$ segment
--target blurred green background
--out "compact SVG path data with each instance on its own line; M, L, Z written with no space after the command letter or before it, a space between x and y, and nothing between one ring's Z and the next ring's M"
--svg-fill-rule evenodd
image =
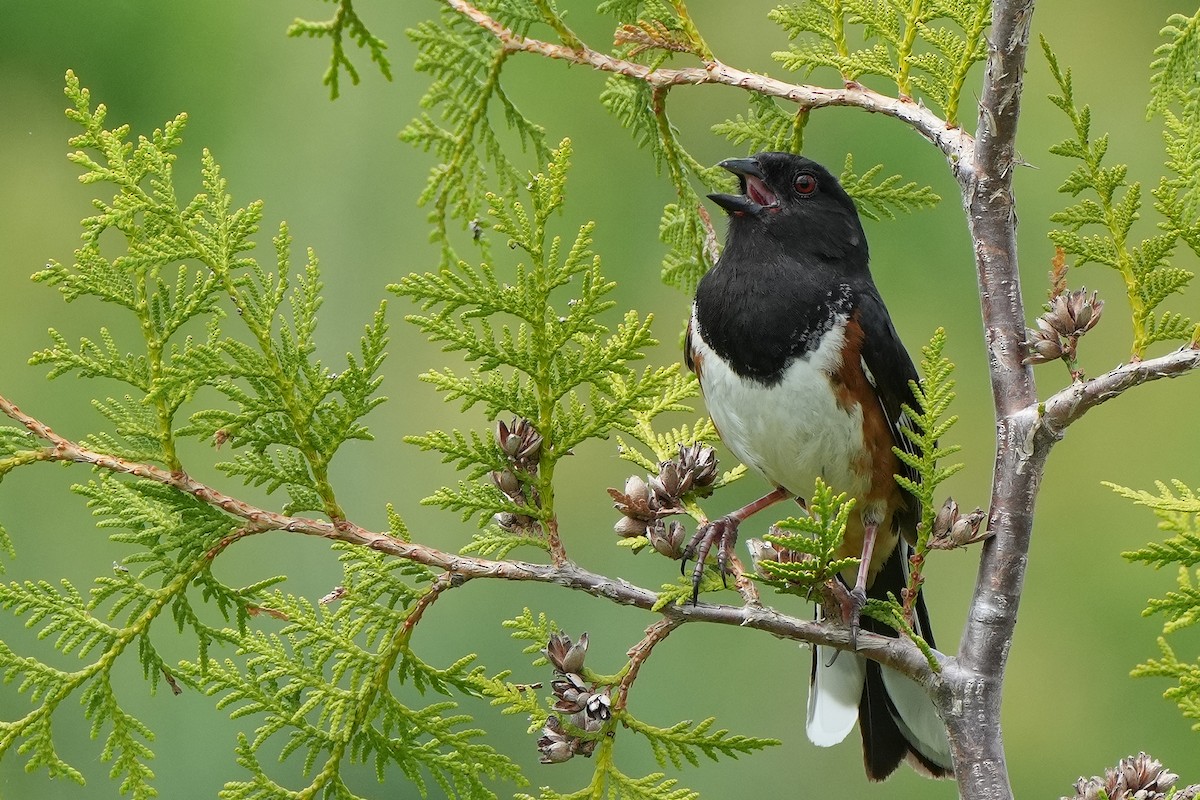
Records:
M321 3L44 2L0 6L0 391L66 435L77 437L104 423L87 402L92 393L116 391L66 378L50 383L26 359L49 343L45 330L53 325L73 341L106 325L129 334L129 322L90 302L65 307L57 292L27 279L50 258L69 263L92 195L65 157L74 128L64 116L63 75L71 67L118 121L146 134L181 110L190 116L176 176L184 194L196 190L200 147L214 151L238 204L266 200L263 246L281 219L289 221L300 263L304 247L314 247L324 269L323 358L335 365L351 349L391 280L436 266L424 210L414 206L432 161L395 137L417 109L426 79L408 71L415 53L402 31L439 10L437 2L358 3L358 10L390 49L396 80L387 83L354 51L364 81L332 103L320 80L330 55L328 43L284 38L293 16L327 17L332 7ZM1156 536L1152 515L1117 499L1100 480L1142 487L1173 476L1198 484L1195 378L1149 385L1091 413L1056 450L1045 479L1003 710L1009 762L1018 797L1058 797L1080 773L1092 774L1144 748L1192 781L1200 780L1199 738L1161 694L1166 683L1127 677L1134 663L1154 655L1161 620L1140 617L1146 598L1173 587L1174 575L1127 564L1118 555ZM710 798L762 796L953 797L953 783L929 783L904 770L884 787L866 787L856 736L831 751L812 748L802 733L809 655L798 647L749 632L695 626L680 629L655 653L630 699L640 717L661 724L716 714L719 727L785 741L765 753L675 775ZM907 129L885 118L833 108L812 115L805 152L838 170L848 149L861 170L875 163L933 186L945 199L936 211L868 225L876 277L901 334L914 352L938 324L947 327L959 382L957 438L968 466L948 488L965 507L986 504L994 430L971 255L955 187L940 155ZM654 313L662 345L651 357L670 364L689 299L660 284L657 226L670 186L597 101L603 75L525 57L511 61L511 93L555 140L570 134L576 146L563 231L596 218L596 243L620 305ZM401 436L435 428L485 426L478 413L463 418L415 376L448 359L404 324L405 302L392 300L393 335L383 391L392 398L369 419L377 441L350 445L333 468L339 497L355 522L382 529L386 501L402 510L418 541L454 550L468 540L475 526L415 504L455 476L435 458L402 443ZM1112 131L1111 158L1131 163L1130 178L1153 183L1162 158L1158 127L1144 121L1151 53L1169 13L1194 10L1185 3L1070 0L1040 7L1033 23L1074 71L1077 97L1093 105L1095 132ZM549 587L476 582L442 598L416 634L417 650L439 665L474 650L491 672L515 667L514 681L544 680L498 623L528 607L547 610L569 632L591 631L593 669L614 671L651 616ZM87 472L44 466L9 475L0 491L0 517L18 546L7 580L69 579L82 588L128 552L96 529L86 507L65 489ZM208 797L245 774L233 763L234 724L196 692L151 694L132 663L116 687L125 704L152 726L161 797ZM571 556L589 568L651 587L675 578L675 565L613 546L611 506L603 488L621 485L629 470L609 442L583 448L563 466L562 525ZM1045 98L1052 84L1037 48L1032 49L1019 148L1029 166L1017 175L1023 272L1029 308L1041 302L1050 258L1047 215L1065 203L1055 191L1069 167L1046 149L1071 131ZM322 542L274 533L245 542L219 562L219 573L235 584L286 571L290 590L316 600L339 581L339 569ZM0 798L117 796L79 706L71 699L55 717L61 753L88 777L87 787L26 774L15 752L0 762ZM786 40L764 16L772 4L692 0L692 13L722 61L780 75L768 56ZM741 92L702 86L672 93L673 119L698 158L710 163L741 151L707 130L746 108ZM935 557L926 589L941 648L953 652L974 578L977 550ZM532 784L570 789L586 783L590 761L540 767L523 719L501 718L484 703L465 700L463 708L499 734L495 744L524 763ZM1104 322L1083 346L1083 366L1095 375L1125 360L1129 333L1115 276L1090 266L1070 279L1101 291L1109 303ZM0 614L0 636L18 652L70 666L12 617ZM599 47L609 41L611 21L595 19L589 3L567 2L574 27ZM191 471L258 502L278 503L214 475L206 447L185 451ZM617 761L631 775L656 768L641 743L626 734ZM371 770L354 777L365 797L416 797L410 784L375 785ZM752 479L707 504L714 515L761 492ZM27 714L28 698L9 686L0 693L0 719ZM174 659L195 655L161 621L155 642ZM1050 365L1038 371L1043 397L1064 384L1066 370ZM1177 637L1183 658L1199 649L1195 633Z

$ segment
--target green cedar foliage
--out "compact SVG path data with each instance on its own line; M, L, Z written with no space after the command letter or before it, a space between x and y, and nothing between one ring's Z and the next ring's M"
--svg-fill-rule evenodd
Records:
M659 765L665 769L669 762L677 771L687 764L698 767L701 755L715 762L722 757L735 758L778 744L777 740L735 735L724 729L713 730L714 717L699 721L683 720L668 727L659 727L638 719L625 707L623 682L636 666L631 653L627 662L613 675L601 675L583 667L581 678L615 697L611 716L598 731L589 735L597 742L593 753L594 769L590 783L576 792L561 794L547 787L542 787L539 799L609 797L630 800L676 800L700 797L695 791L678 786L678 781L657 772L638 778L625 775L615 763L616 743L626 738L625 729L646 741ZM506 681L507 673L491 679L481 678L476 682L480 692L488 697L507 714L527 716L531 732L543 727L555 713L555 696L539 698L534 686ZM554 636L561 635L558 625L543 613L535 617L527 607L520 616L503 623L515 640L531 642L522 652L540 656L532 661L534 667L547 666L546 643ZM517 798L531 798L524 794L516 794Z
M428 110L440 109L441 122L425 112L399 133L402 140L436 155L438 161L419 199L420 205L431 204L430 220L435 226L434 235L443 246L443 265L455 262L448 238L448 225L456 218L463 226L483 214L484 197L489 188L486 177L494 173L498 185L493 187L501 196L511 196L520 189L524 174L508 153L502 136L493 125L491 113L498 110L510 130L519 136L521 147L531 147L540 164L550 155L543 128L528 118L517 106L500 83L501 73L510 55L488 32L472 24L450 9L445 9L439 20L425 22L406 32L420 52L414 69L430 74L433 80L420 105ZM521 2L500 4L495 10L499 19L520 31L531 25Z
M1111 484L1106 484L1123 497L1151 509L1159 520L1158 527L1172 535L1160 542L1152 542L1140 549L1122 554L1126 559L1160 568L1174 566L1177 571L1177 587L1161 598L1152 598L1143 613L1147 616L1162 614L1164 618L1163 633L1158 642L1161 657L1138 665L1131 674L1138 677L1164 677L1174 684L1164 692L1164 697L1176 703L1185 717L1194 721L1193 730L1200 732L1200 660L1190 662L1179 659L1167 639L1182 630L1200 623L1200 570L1195 569L1200 562L1200 494L1180 481L1173 481L1171 486L1157 482L1158 494Z
M129 553L86 592L67 581L0 585L0 605L23 617L61 652L85 660L83 668L65 672L0 644L0 671L32 699L29 714L0 724L0 757L24 755L27 768L82 782L82 773L59 755L53 729L65 699L78 697L123 794L156 797L151 728L125 711L111 675L116 663L136 657L151 688L188 686L211 696L236 719L255 721L235 744L245 779L227 781L222 798L360 797L343 779L344 765L371 762L380 781L396 770L426 795L435 787L449 797L489 798L496 780L527 784L514 763L490 747L452 697L483 697L543 724L554 707L527 688L486 674L469 653L444 668L424 661L409 644L425 608L452 582L423 566L336 543L343 574L340 587L319 602L284 591L278 575L239 588L222 583L212 563L241 538L261 532L214 505L151 480L104 473L74 489ZM114 185L114 197L97 201L73 266L52 262L34 278L58 287L67 300L99 299L132 314L143 339L132 345L106 329L74 346L52 329L53 346L33 356L56 377L70 373L116 380L126 394L94 401L111 428L90 435L82 444L133 465L140 461L184 472L177 442L190 435L232 454L214 466L250 484L287 492L284 513L313 512L344 519L327 468L345 441L371 438L361 419L376 406L387 331L382 304L342 371L334 373L314 357L322 288L318 261L310 251L302 272L292 278L290 235L281 225L270 272L251 256L263 214L260 202L236 209L216 161L207 151L201 161L202 191L187 201L176 197L173 172L186 116L131 144L128 127L106 128L106 111L68 74L69 114L85 131L72 139L83 182ZM577 444L619 430L635 438L653 437L652 421L696 394L695 382L676 366L633 369L651 345L650 321L630 312L611 329L599 321L613 307L587 222L567 241L549 231L562 209L571 145L565 140L543 172L525 178L529 201L488 195L492 229L506 237L525 260L505 265L456 266L402 280L393 290L418 301L425 312L409 318L428 335L477 364L469 374L434 369L424 379L489 416L516 415L510 433L536 438L535 456L508 451L491 432L433 432L411 441L459 464L469 479L430 501L481 518L507 513L529 520L517 535L495 525L465 548L503 555L523 543L550 549L548 532L555 530L553 466ZM635 729L661 760L697 762L696 755L736 757L775 743L713 730L713 719L659 727L636 719L622 703L607 726ZM694 797L660 774L630 778L614 764L612 737L607 735L597 753L595 780L617 798ZM0 430L0 473L49 458L29 432L6 427ZM163 619L194 642L194 656L171 664L159 653L155 623ZM528 500L519 504L479 477L516 469ZM515 633L541 651L557 625L531 619ZM225 397L224 408L192 410L193 397L205 386ZM123 236L126 252L109 259L99 248L108 230ZM389 508L390 536L408 542L404 521ZM261 758L266 750L294 767L279 776ZM612 687L632 670L632 661L611 678L584 673Z
M554 702L477 666L469 653L445 668L426 663L409 647L412 630L448 580L423 567L338 544L343 586L318 602L286 592L278 575L241 587L226 586L212 573L212 562L238 540L260 532L211 505L149 480L102 475L75 489L130 553L86 593L71 584L13 583L0 588L0 603L88 665L69 673L0 647L0 670L33 700L29 715L0 724L0 755L24 754L27 767L83 781L56 750L52 724L64 699L79 695L123 793L154 797L153 731L122 709L110 670L131 645L151 686L188 684L256 727L239 736L235 754L247 778L227 782L221 797L356 796L341 774L350 762L372 762L380 780L397 769L424 795L435 787L453 797L495 797L490 781L526 782L513 763L486 744L449 697L481 695L538 726L549 720ZM426 499L485 527L464 549L503 559L514 547L535 546L566 558L556 530L554 467L578 443L620 432L652 453L622 443L622 455L650 471L691 443L716 436L707 420L660 434L654 420L697 394L695 382L676 368L633 368L655 342L646 319L630 311L612 327L602 322L612 289L591 249L591 222L565 239L552 228L562 209L571 143L551 151L542 128L522 113L500 80L511 53L479 27L448 11L408 32L419 51L416 69L432 76L422 114L400 136L439 158L422 197L443 252L439 271L406 277L392 291L419 303L409 321L472 364L471 370L433 369L422 377L468 410L479 405L486 419L515 418L499 431L526 436L515 454L492 429L427 433L409 440L459 466L465 480ZM343 369L334 372L314 357L323 286L316 256L294 271L291 236L283 224L273 240L273 265L251 257L263 218L261 202L235 208L215 157L203 153L199 194L179 199L172 176L186 116L131 144L127 126L108 129L103 108L69 75L70 116L84 131L72 140L85 183L111 183L115 196L99 200L71 267L53 261L34 278L57 287L66 300L96 299L132 314L142 339L133 346L105 328L74 346L59 332L31 361L48 366L51 379L68 373L116 380L124 394L94 400L109 426L81 443L121 459L184 471L178 440L192 436L231 453L215 466L248 484L288 495L280 510L344 519L328 467L345 441L371 438L362 420L376 405L387 337L382 304ZM729 176L692 158L667 114L668 91L614 76L599 98L667 175L678 196L662 213L663 279L689 292L717 256L716 236L700 202L703 191L728 188ZM691 798L697 795L661 773L632 778L616 768L613 733L624 728L646 741L662 767L750 753L776 742L714 730L713 718L658 726L633 717L622 697L595 748L593 782L574 796L543 789L541 797ZM612 53L645 64L714 57L682 4L632 1L600 4L620 25ZM342 74L360 80L345 43L352 40L390 78L385 43L369 31L349 0L338 0L330 21L296 20L288 34L328 40L333 54L324 81L336 98ZM715 132L750 150L801 148L806 113L787 113L775 100L750 93L747 114L714 126ZM867 217L890 217L938 202L932 191L873 167L859 175L848 156L842 180ZM541 29L571 48L583 45L549 2L494 1L480 6L519 35ZM946 100L974 58L967 49L931 48L931 70L903 84L918 92L935 76ZM0 473L48 458L28 432L0 428ZM196 643L194 656L172 664L158 655L153 625L165 614ZM529 614L509 625L539 653L558 626ZM450 235L453 222L473 231L484 261L475 267L455 257ZM482 232L489 228L507 238L520 261L495 259ZM813 500L828 505L831 537L849 508L823 493ZM108 230L122 235L127 251L110 260L99 245ZM616 692L635 665L630 660L614 676L584 675ZM272 776L261 758L265 747L298 770ZM198 391L208 388L225 398L222 408L192 408ZM546 168L531 176L511 153L519 146ZM390 510L391 536L408 541L403 521ZM713 482L716 489L745 474L740 464ZM703 518L693 496L687 496L687 513ZM412 703L430 690L448 699ZM218 610L217 622L201 613L200 602ZM679 599L668 586L659 604ZM0 527L0 548L12 549Z
M123 709L112 668L133 652L152 689L188 684L254 727L239 735L235 754L245 778L227 782L222 798L358 797L342 776L349 763L372 763L380 781L401 774L422 795L495 798L494 781L528 785L513 762L487 745L454 698L483 697L538 728L549 724L557 702L502 672L491 676L467 653L446 667L427 663L412 648L411 633L452 576L363 548L338 544L343 585L318 602L286 592L280 575L235 588L213 575L212 565L231 545L262 530L215 505L135 475L102 474L74 488L129 554L85 591L70 582L15 582L0 586L0 603L83 666L68 672L0 645L0 674L30 700L28 714L0 723L0 754L56 777L83 778L56 750L54 726L66 698L79 700L122 794L155 797L151 728ZM408 33L418 51L415 69L431 77L422 112L400 135L438 160L421 196L443 254L436 271L401 279L391 290L418 305L408 320L472 366L431 368L422 378L488 425L409 438L457 467L464 478L425 501L479 521L482 531L462 549L501 559L521 545L544 549L557 564L567 560L555 509L555 465L579 443L619 433L623 457L652 473L687 445L716 435L707 420L658 433L656 419L696 395L695 382L674 368L634 368L655 343L647 319L632 311L609 323L611 285L591 249L592 222L560 232L571 143L552 151L542 127L523 113L503 82L514 50L449 7ZM388 331L382 303L343 369L333 371L314 356L323 284L314 254L295 270L286 225L273 238L273 263L265 267L251 256L264 215L260 202L236 208L214 157L203 153L199 194L178 198L172 176L186 116L132 143L127 126L105 127L105 110L68 74L69 115L83 130L72 140L83 183L112 185L113 196L97 199L72 266L52 262L34 278L58 288L66 299L103 301L135 323L133 338L105 328L73 345L60 332L31 360L60 375L116 380L122 391L93 401L107 425L82 444L119 459L186 472L178 441L191 436L231 452L217 467L249 484L287 493L281 510L345 521L328 468L344 443L371 438L363 419L376 405ZM1126 169L1102 164L1108 139L1091 137L1088 107L1077 108L1067 72L1047 53L1075 134L1055 150L1080 162L1063 191L1095 193L1058 215L1055 242L1079 259L1114 265L1126 279L1139 357L1154 341L1195 337L1188 319L1156 308L1192 277L1168 262L1178 242L1200 247L1200 180L1195 166L1200 100L1190 83L1200 61L1197 17L1172 16L1156 60L1149 113L1163 118L1169 175L1152 192L1162 231L1133 245L1128 237L1142 205L1139 185L1125 186ZM842 81L886 82L898 95L936 107L955 126L967 74L984 55L987 0L802 0L771 13L793 45L775 58L803 75L832 67ZM613 75L598 90L599 100L631 134L676 191L660 223L664 281L689 292L720 252L700 196L731 185L728 174L696 160L669 115L671 88ZM569 795L542 788L540 797L695 798L663 773L631 777L615 766L616 741L643 738L662 768L751 753L775 742L715 731L712 718L657 726L634 717L624 696L639 663L633 655L611 676L583 668L579 678L614 701L599 730L563 729L578 744L588 736L595 766L590 784ZM605 0L597 7L618 25L608 54L651 68L710 64L715 56L680 0ZM954 388L940 333L926 350L902 457L921 476L922 546L928 546L935 487L958 468L936 465L956 448L938 444L955 420L946 416ZM776 548L808 556L765 564L766 581L782 588L810 587L854 565L834 552L852 505L828 487L817 486L806 518L784 522L769 539ZM1182 566L1179 589L1150 607L1167 615L1166 635L1196 620L1196 497L1178 483L1158 497L1138 494L1179 535L1128 557ZM336 0L332 20L294 22L290 35L325 39L333 50L324 81L336 98L341 74L360 80L345 43L354 42L390 78L385 43L369 31L349 0ZM807 114L750 91L746 111L711 128L740 148L801 150ZM931 190L874 166L859 174L848 156L841 179L866 217L888 218L938 202ZM576 54L587 47L550 0L482 0L477 7L517 35L538 35ZM1163 658L1138 669L1178 680L1171 692L1186 715L1199 718L1194 667L1177 660L1163 638ZM553 620L528 612L506 624L541 669L560 630ZM53 459L29 432L0 427L0 478L14 468ZM169 664L158 650L155 623L166 619L196 647L184 660ZM455 256L454 227L475 233L479 264ZM909 633L900 604L875 602L866 611ZM663 587L658 608L691 594L683 581ZM492 255L487 229L504 236L517 257ZM408 543L404 520L389 508L389 534ZM221 408L193 408L202 389L220 394ZM683 512L702 519L694 495L683 495ZM101 239L126 245L115 259L102 252ZM714 489L744 474L739 465L715 480ZM719 576L709 570L702 589L716 588ZM643 641L642 659L665 632ZM13 550L1 526L0 549Z
M82 774L58 754L53 727L69 697L80 701L121 792L140 799L157 795L151 763L154 732L124 709L112 672L121 659L136 659L152 689L187 684L212 695L237 718L258 720L253 735L240 738L237 758L251 777L227 783L223 798L279 797L291 792L266 774L258 759L261 748L278 743L283 758L298 761L291 780L307 795L357 797L341 780L345 762L373 762L380 780L394 766L426 792L430 780L452 797L495 797L484 781L523 781L514 764L487 745L450 699L420 702L422 693L477 695L481 672L469 654L447 667L430 666L409 649L409 637L424 607L445 585L425 567L337 544L343 568L342 589L318 603L281 591L281 575L238 588L224 584L213 572L213 563L234 541L259 532L213 505L153 481L105 474L73 488L129 554L85 591L67 581L11 583L0 587L0 603L83 666L61 670L0 645L0 671L28 697L28 713L0 723L0 755L25 758L26 767L82 782ZM361 419L383 399L376 394L387 338L382 306L365 328L359 349L336 374L314 357L322 281L314 254L293 279L286 227L275 238L271 272L250 256L263 214L260 202L236 209L212 154L202 155L202 192L185 201L175 194L173 174L186 116L132 143L127 126L106 128L104 105L94 107L75 75L67 74L68 114L84 131L72 139L83 183L113 186L114 197L97 200L72 266L52 262L33 278L57 286L68 302L91 297L133 316L142 340L122 341L107 329L74 347L52 330L53 345L31 360L50 367L50 378L70 373L116 381L127 394L94 402L111 427L87 437L86 446L118 457L185 470L176 443L194 435L233 452L218 468L269 491L287 490L286 512L317 511L337 521L343 516L328 475L329 464L346 440L371 438ZM0 436L1 469L45 459L30 436L7 427ZM194 657L171 664L159 653L156 634L164 624L194 641ZM200 409L181 420L200 387L212 387L228 401L223 409ZM100 249L113 232L125 240L125 252L109 260ZM391 513L391 536L407 538L402 520ZM416 704L402 700L396 686L411 686Z
M837 552L842 543L854 500L844 493L837 494L818 477L811 496L807 501L807 514L801 518L791 517L775 524L773 532L763 537L766 541L798 556L788 559L774 560L764 559L758 563L766 582L780 590L808 595L823 583L834 579L843 570L857 567L860 559L856 557L838 558Z
M1109 135L1093 136L1089 106L1076 104L1070 70L1063 70L1044 38L1042 46L1060 92L1049 99L1068 116L1075 135L1052 148L1051 152L1078 162L1059 190L1082 199L1050 218L1063 227L1050 233L1051 240L1080 264L1094 262L1116 269L1124 283L1133 324L1132 356L1143 359L1151 345L1162 342L1200 342L1200 326L1179 312L1159 310L1164 302L1184 292L1195 273L1178 265L1176 251L1180 241L1195 254L1200 254L1200 98L1194 79L1200 67L1200 14L1172 15L1160 33L1166 40L1156 49L1147 119L1162 118L1166 173L1150 191L1158 217L1157 231L1134 244L1133 228L1142 213L1142 185L1128 182L1126 164L1104 165ZM1177 587L1162 598L1151 599L1144 613L1165 615L1163 634L1159 639L1160 656L1134 668L1132 675L1166 677L1174 684L1163 696L1176 703L1186 719L1200 720L1200 663L1179 660L1167 637L1200 621L1200 594L1192 571L1200 559L1200 531L1197 527L1200 499L1183 481L1173 481L1171 486L1158 482L1158 494L1107 484L1123 497L1152 509L1169 538L1123 554L1127 559L1159 567L1177 566Z
M962 446L944 444L944 438L959 419L957 415L947 415L951 404L956 396L952 374L955 366L944 355L947 337L944 328L938 328L928 344L922 347L920 366L921 382L910 384L917 407L901 406L905 420L898 428L906 441L892 449L897 456L920 477L916 482L902 475L896 475L896 481L920 502L921 517L917 530L917 553L922 556L927 552L937 512L937 487L965 466L962 462L939 467L939 461L958 452Z
M251 774L247 780L227 782L221 798L262 798L288 796L291 790L269 777L257 755L275 739L283 760L295 755L302 765L304 793L339 798L360 797L342 782L341 769L351 762L372 764L380 784L397 768L425 797L434 783L449 797L495 798L489 783L500 778L524 784L517 766L482 740L485 732L470 725L471 717L458 711L453 695L478 695L483 673L469 653L443 669L426 663L411 648L411 635L427 600L445 587L426 568L362 548L338 544L345 577L338 600L315 602L274 589L260 597L259 612L285 622L277 632L254 628L221 631L237 648L238 658L210 659L180 664L181 677L219 700L218 707L229 708L232 718L251 717L261 721L251 737L239 736L238 761ZM446 698L429 703L424 696L431 691ZM404 531L393 528L393 534L403 538Z
M769 14L795 42L785 51L774 52L773 57L787 69L809 75L820 66L837 70L843 80L856 82L866 76L879 76L893 83L901 96L928 100L941 109L949 124L958 124L958 109L966 78L972 66L986 58L985 30L990 22L990 2L975 0L806 0L777 8ZM849 34L860 25L862 29L861 43L856 43Z
M1176 16L1163 32L1170 40L1158 49L1149 114L1163 117L1167 173L1152 191L1155 211L1162 217L1158 232L1136 241L1132 227L1142 214L1143 196L1141 182L1127 182L1128 167L1124 164L1105 165L1109 135L1092 136L1090 107L1077 105L1069 69L1063 70L1044 38L1042 46L1060 93L1049 99L1068 116L1074 135L1051 148L1052 153L1078 162L1059 190L1080 200L1050 218L1062 227L1049 233L1053 243L1075 258L1075 266L1094 262L1115 269L1123 280L1133 322L1132 356L1142 359L1151 345L1165 341L1186 341L1196 338L1197 329L1190 318L1171 310L1159 312L1159 307L1173 296L1181 293L1194 277L1193 272L1173 263L1178 242L1200 255L1200 174L1195 156L1200 143L1200 95L1171 76L1189 64L1193 72L1200 67L1195 21Z
M553 216L563 208L571 142L565 140L553 154L545 172L526 177L528 204L511 195L487 194L492 229L503 235L524 259L506 269L486 261L477 268L462 262L434 273L411 274L390 289L419 303L423 313L407 317L433 341L442 342L446 351L459 352L476 365L464 374L447 367L421 375L450 400L461 400L464 412L479 403L488 420L507 413L530 424L541 441L536 460L514 466L498 438L490 432L433 432L408 439L423 449L437 452L468 474L457 487L444 487L424 502L473 516L489 527L470 548L485 553L506 553L519 544L538 544L554 552L554 473L556 462L585 440L607 436L611 430L632 431L640 418L683 408L680 402L696 394L695 381L679 372L679 364L635 370L630 363L643 359L645 349L657 344L650 334L650 320L631 311L611 330L598 319L614 305L606 296L616 286L600 272L600 258L591 251L593 224L581 225L568 245L547 230ZM482 484L475 480L488 473L503 474L509 470L521 488L504 492L502 483ZM530 523L488 524L495 516L508 514Z
M386 79L391 80L391 66L386 54L387 44L370 32L353 7L351 0L325 0L337 6L334 16L328 20L316 21L297 18L287 30L287 35L293 37L326 38L330 40L332 53L329 66L322 79L323 84L329 86L331 99L337 99L340 93L339 79L343 69L355 86L360 82L359 72L345 52L345 43L348 36L359 48L368 50L371 59Z

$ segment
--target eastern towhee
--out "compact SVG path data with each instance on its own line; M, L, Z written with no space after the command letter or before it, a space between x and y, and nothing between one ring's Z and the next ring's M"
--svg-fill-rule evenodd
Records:
M706 406L724 444L775 488L768 495L701 528L685 550L685 559L697 559L692 581L698 586L708 552L716 546L719 568L724 571L741 521L772 504L809 493L817 477L856 499L839 556L862 556L857 574L843 574L851 600L844 612L856 640L862 607L868 597L901 596L920 510L916 499L900 488L893 475L917 476L895 456L892 446L912 447L901 431L901 403L916 407L908 382L918 377L868 270L868 245L854 203L830 171L807 158L787 153L761 153L751 158L726 160L719 165L739 177L741 193L709 195L729 216L728 239L720 259L698 284L685 346L686 364L699 378ZM882 781L906 758L919 772L940 778L953 774L946 732L928 696L911 680L862 657L815 646L806 731L813 742L826 747L842 741L859 720L868 778ZM919 634L933 647L924 600L917 596L915 620ZM868 617L860 620L864 629L895 638L897 631Z

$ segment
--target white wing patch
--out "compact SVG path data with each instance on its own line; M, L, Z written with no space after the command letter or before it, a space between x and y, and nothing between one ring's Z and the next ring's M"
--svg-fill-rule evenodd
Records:
M877 388L877 383L864 358L860 356L860 362L863 373L872 388Z

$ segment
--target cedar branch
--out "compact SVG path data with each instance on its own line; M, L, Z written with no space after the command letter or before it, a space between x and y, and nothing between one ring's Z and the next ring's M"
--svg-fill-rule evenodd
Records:
M48 443L44 460L79 463L164 484L247 522L253 531L277 530L314 536L366 547L450 573L451 586L459 580L482 578L550 583L604 598L616 603L651 610L658 601L658 595L641 587L589 571L567 561L557 565L504 560L500 561L449 553L363 528L348 520L329 521L279 514L227 495L185 474L97 452L56 434L47 424L26 414L0 394L0 411ZM762 630L778 637L849 650L849 631L793 617L761 605L734 606L700 603L664 606L659 612L672 623L708 622ZM938 677L913 642L859 632L858 652L921 682L937 683Z
M599 71L620 75L643 82L655 88L667 88L680 85L724 85L796 103L804 110L833 106L850 106L896 118L911 127L939 148L953 165L969 165L975 147L973 138L961 128L949 124L928 108L911 100L892 97L872 90L856 82L847 82L843 88L829 88L805 84L795 84L728 66L715 58L700 67L672 69L654 68L591 49L585 45L575 48L520 35L465 0L446 0L448 5L464 17L493 35L505 51L513 53L531 53L547 58L591 67Z

